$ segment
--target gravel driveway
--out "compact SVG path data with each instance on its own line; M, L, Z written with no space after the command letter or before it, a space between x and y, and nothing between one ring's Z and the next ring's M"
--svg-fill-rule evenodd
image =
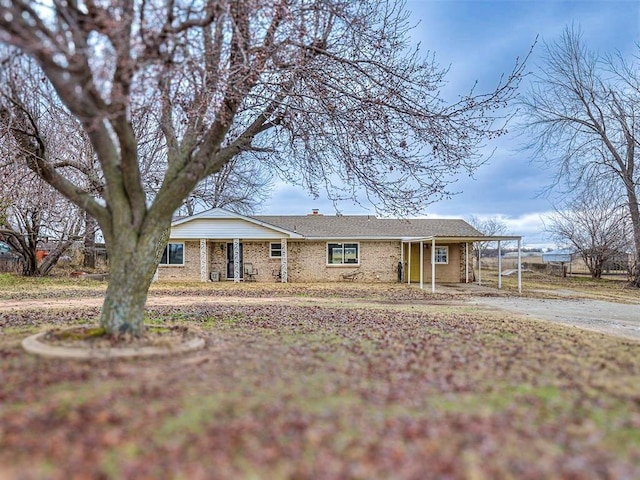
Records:
M468 302L472 305L485 306L521 314L531 318L547 320L562 324L622 337L640 340L640 305L622 304L596 300L577 299L573 300L502 297L476 297Z

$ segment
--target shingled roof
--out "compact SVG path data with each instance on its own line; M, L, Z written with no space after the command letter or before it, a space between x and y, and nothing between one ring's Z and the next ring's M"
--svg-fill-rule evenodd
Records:
M374 216L362 215L355 216L349 215L332 216L319 215L287 216L252 216L255 220L301 234L308 238L415 238L438 237L478 237L483 235L462 219L381 219Z

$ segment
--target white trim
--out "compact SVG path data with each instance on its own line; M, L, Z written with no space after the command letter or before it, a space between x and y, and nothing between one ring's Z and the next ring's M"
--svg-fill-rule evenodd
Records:
M420 289L423 289L424 271L423 273L424 259L424 246L423 241L419 242L419 259L420 263L419 278Z
M360 262L361 252L360 243L352 241L330 242L329 241L325 243L325 259L327 267L351 267L360 266ZM343 253L342 259L342 263L329 263L329 253L328 246L331 244L338 244L342 246ZM344 263L344 244L352 244L357 246L357 263Z
M433 258L433 262L437 265L448 265L449 263L449 246L439 245L435 245L434 249ZM436 254L436 250L439 249L445 249L446 251L446 260L447 261L443 262L436 261L437 257Z
M407 258L408 256L407 265L407 284L411 284L411 246L412 244L410 240L407 244L408 253Z
M501 242L500 239L497 243L498 249L498 288L501 289L502 287L502 257L501 246Z
M521 239L518 239L518 266L517 270L518 280L518 292L522 294L522 273L521 264L522 266L521 259L522 261L521 254Z
M436 289L435 287L436 285L436 271L435 254L436 246L435 242L435 238L431 238L431 277L432 293L435 293Z
M253 224L273 230L279 233L283 233L287 235L291 238L304 238L304 236L295 232L261 221L251 217L239 214L220 208L214 208L189 217L182 218L171 223L171 227L173 227L199 219L237 219L246 221Z
M272 259L281 259L283 250L282 247L282 241L279 241L275 242L269 242L269 258ZM280 255L278 256L272 255L273 251L272 246L275 245L280 245Z

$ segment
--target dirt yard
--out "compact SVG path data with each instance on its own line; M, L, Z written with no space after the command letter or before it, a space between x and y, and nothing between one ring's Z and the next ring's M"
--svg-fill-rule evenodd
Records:
M151 325L188 327L206 341L202 351L156 358L75 361L29 355L21 347L22 339L41 330L96 322L105 285L0 278L0 363L0 479L21 480L185 478L199 480L238 478L300 479L439 478L455 479L640 479L640 341L539 321L486 302L511 300L561 306L568 301L556 292L516 298L509 292L475 289L430 294L405 285L253 285L155 286L150 296L146 320Z
M440 286L438 289L437 304L446 304L452 307L465 305L507 311L535 319L543 320L612 335L640 340L640 300L636 303L623 303L582 298L581 291L571 289L541 290L529 292L529 296L523 297L507 293L491 287L480 287L476 285ZM268 303L296 305L324 304L329 306L344 302L350 305L360 306L377 302L352 297L337 301L335 297L340 294L338 290L330 297L299 296L286 296L286 291L279 291L277 296L269 296L268 290L263 294L253 297L246 294L240 296L191 294L167 295L164 289L159 292L151 292L148 302L148 306L186 306L196 304L212 305L217 303L241 305L245 304ZM38 309L65 309L99 307L102 303L102 298L95 296L76 296L67 298L19 299L0 299L0 312L20 311ZM414 294L408 298L415 306L430 304L429 298L419 298ZM536 292L544 298L536 298ZM550 293L554 298L546 298Z

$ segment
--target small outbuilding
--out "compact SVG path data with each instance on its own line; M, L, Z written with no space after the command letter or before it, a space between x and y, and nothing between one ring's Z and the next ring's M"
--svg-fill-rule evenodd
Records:
M574 252L568 249L562 249L549 252L542 255L542 259L544 263L561 263L559 264L569 263L572 261L572 257Z
M571 266L574 253L572 250L566 249L561 249L549 252L542 255L542 259L545 264L547 264L547 273L554 273L554 266L556 272L560 269L562 277L566 277L567 273L566 265L569 265L569 274L571 274Z

